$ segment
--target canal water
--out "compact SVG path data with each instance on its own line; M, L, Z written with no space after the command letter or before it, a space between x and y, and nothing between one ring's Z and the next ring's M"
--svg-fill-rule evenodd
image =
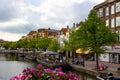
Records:
M9 80L12 76L19 75L22 71L24 69L28 67L35 68L37 64L36 62L32 62L27 60L27 61L23 58L21 58L17 59L19 58L16 59L15 57L11 56L5 56L1 54L0 55L0 80ZM84 73L80 73L79 71L79 73L74 71L70 71L75 73L79 76L80 80L96 80L96 78Z

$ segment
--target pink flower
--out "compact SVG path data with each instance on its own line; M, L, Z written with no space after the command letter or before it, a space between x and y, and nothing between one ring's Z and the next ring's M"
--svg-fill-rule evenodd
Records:
M54 78L50 78L47 80L56 80Z
M9 80L20 80L18 76L14 76Z
M79 80L77 77L77 75L72 73L68 74L67 74L63 72L62 73L62 68L61 67L59 68L54 69L56 70L49 69L51 68L43 69L39 69L43 67L42 66L41 64L38 64L37 69L38 70L36 70L32 68L28 68L24 69L22 73L18 76L15 76L10 79L11 80L27 80L31 79L32 80L33 79L38 80L42 80L46 78L46 79L51 80Z
M26 73L27 70L25 69L24 68L22 72L25 73Z
M73 73L72 73L68 74L68 76L69 80L79 80L77 77L77 75Z
M35 74L36 70L31 68L27 68L28 71L33 74L34 72Z
M60 66L59 68L55 68L55 69L57 72L61 72L62 70L62 68Z
M42 74L42 70L40 70L39 72L38 70L37 77L40 77Z
M31 78L32 78L32 75L30 74L26 77Z
M38 64L37 67L38 68L42 68L42 64Z
M54 77L57 75L54 73L52 73L51 76Z
M48 68L43 70L47 73L52 73L54 71L49 68Z
M62 76L66 77L66 74L63 72L58 72L58 75L62 77Z
M74 80L80 80L78 78L74 78Z
M22 73L22 74L19 75L20 79L24 80L27 76L27 75Z
M81 80L77 78L72 78L72 79L69 78L68 80Z

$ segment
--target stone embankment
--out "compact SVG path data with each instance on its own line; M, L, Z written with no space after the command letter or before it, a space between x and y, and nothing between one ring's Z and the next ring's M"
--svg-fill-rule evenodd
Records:
M99 73L106 74L106 76L108 72L112 72L114 77L116 78L120 78L120 73L118 73L117 68L119 68L120 66L120 64L111 63L105 62L102 63L107 66L109 67L105 70L101 71L99 71L95 70L96 62L94 61L85 61L85 67L81 66L83 65L77 64L71 64L72 68L77 71L83 72L93 76L97 76Z

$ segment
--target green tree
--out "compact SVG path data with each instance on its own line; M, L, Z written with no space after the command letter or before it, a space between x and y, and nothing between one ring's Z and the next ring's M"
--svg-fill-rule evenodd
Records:
M51 43L48 48L50 50L57 52L60 47L57 40L53 39Z
M51 43L52 39L53 38L44 37L40 38L37 42L37 47L43 49L47 49Z
M69 34L69 39L68 40L64 40L64 45L65 43L64 48L64 49L70 51L75 52L75 51L78 47L79 46L78 41L79 43L78 38L76 34L76 31L75 30L71 30Z
M96 63L97 69L99 69L98 64L98 56L103 53L104 53L104 48L103 50L102 46L107 45L111 43L113 43L117 41L116 39L117 35L116 33L110 31L110 30L105 24L104 20L103 20L99 17L97 15L95 11L93 10L91 10L89 16L88 14L88 18L85 20L86 21L82 23L80 27L76 32L76 34L78 37L79 43L77 43L81 45L79 46L84 49L90 48L92 52L96 54Z
M9 49L12 42L9 42L7 41L3 43L3 47L8 49L8 47Z
M7 41L3 43L3 47L7 49L9 48L14 49L16 48L16 42L8 41Z

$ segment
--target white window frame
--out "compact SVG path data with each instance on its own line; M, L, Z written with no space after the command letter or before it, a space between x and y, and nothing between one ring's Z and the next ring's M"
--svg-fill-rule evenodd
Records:
M120 26L120 16L116 17L116 25L117 27Z
M118 35L118 41L120 41L120 31L116 31L116 32Z
M111 14L112 14L116 13L114 11L114 5L112 5L111 8Z
M116 12L120 12L120 2L117 2L116 5Z
M113 17L111 20L111 28L114 28L115 26L115 19Z
M106 26L109 26L109 19L107 19L106 22Z
M109 14L109 7L106 7L105 11L105 15L108 16Z
M100 18L101 17L103 16L103 8L100 8L99 11Z

